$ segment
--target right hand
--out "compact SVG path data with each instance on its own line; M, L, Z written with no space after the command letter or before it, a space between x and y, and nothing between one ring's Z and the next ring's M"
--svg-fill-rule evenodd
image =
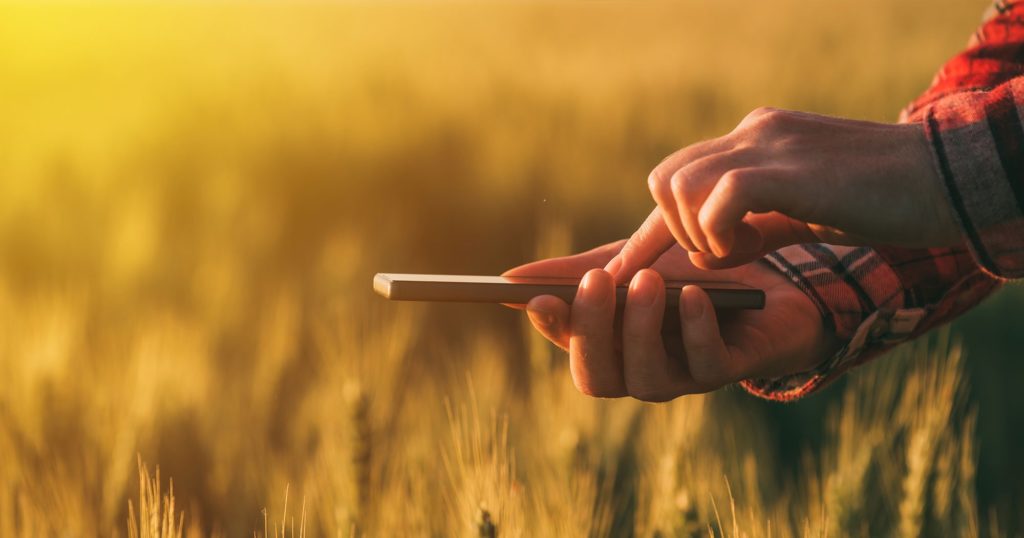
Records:
M962 238L940 180L924 130L921 124L883 124L771 109L757 109L725 136L685 147L667 158L652 171L647 184L658 205L607 269L620 282L626 282L638 269L648 266L676 242L691 253L692 262L706 269L740 266L786 245L818 242L846 245L893 245L909 247L936 247L957 244Z

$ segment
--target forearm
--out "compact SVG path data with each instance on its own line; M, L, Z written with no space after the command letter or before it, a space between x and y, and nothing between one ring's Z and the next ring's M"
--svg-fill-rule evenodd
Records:
M989 18L976 32L969 47L946 63L936 76L932 86L902 112L901 121L921 123L930 142L935 169L961 229L964 242L982 267L994 275L1005 278L1024 278L1024 135L1020 115L1024 102L1024 38L1024 2L999 2Z
M963 233L964 240L980 265L995 276L1006 278L1024 278L1024 133L1018 110L1024 103L1024 77L1017 77L989 92L973 92L949 96L923 109L921 115L945 192Z
M1002 1L973 36L968 48L942 66L930 87L901 113L900 121L922 123L929 141L936 170L963 233L963 245L946 248L916 249L883 247L855 248L820 244L788 246L767 256L764 261L791 279L816 303L826 326L844 345L843 349L811 371L781 378L745 380L741 385L753 394L775 400L793 400L817 390L849 369L877 357L895 345L918 336L963 314L999 288L1006 279L1024 277L1024 133L1019 113L1024 107L1024 3Z

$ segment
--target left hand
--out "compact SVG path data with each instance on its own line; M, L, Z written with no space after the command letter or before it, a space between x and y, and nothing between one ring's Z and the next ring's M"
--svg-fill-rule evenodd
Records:
M808 297L782 274L760 262L728 270L708 271L695 267L678 245L666 252L650 268L638 272L631 282L620 326L616 326L616 309L613 277L601 268L619 252L626 241L619 241L573 256L543 260L512 269L505 275L528 276L584 276L572 306L553 296L538 296L525 305L532 325L547 339L569 352L570 370L575 386L585 394L602 397L631 396L644 401L666 401L685 394L706 392L749 377L775 377L810 370L838 350L838 344L825 328L820 313ZM664 280L732 281L766 291L766 309L715 312L706 293L697 286L685 286L680 297L680 330L671 335L662 331L665 302Z

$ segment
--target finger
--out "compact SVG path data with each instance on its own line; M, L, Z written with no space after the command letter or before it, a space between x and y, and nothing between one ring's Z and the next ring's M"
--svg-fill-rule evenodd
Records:
M695 266L708 270L715 270L745 265L762 257L773 249L768 249L760 229L746 222L741 222L735 230L735 237L734 246L726 256L721 258L712 253L689 253L689 259Z
M632 280L627 297L622 328L623 366L625 387L631 396L644 401L661 402L670 400L684 393L685 377L680 361L672 361L666 353L662 335L665 301L665 291L664 282L658 273L648 268L638 272Z
M675 173L685 166L704 157L723 150L730 146L729 142L723 137L697 143L681 149L667 157L653 169L648 178L648 186L654 200L662 210L665 223L668 229L684 249L691 251L697 251L696 247L687 234L681 220L672 190L672 179Z
M868 244L866 239L831 227L807 223L778 212L773 211L768 213L748 214L744 219L740 226L748 225L757 229L763 239L763 248L767 251L772 251L789 245L816 242L823 242L836 245L849 245L854 246Z
M623 247L625 240L603 245L582 253L569 256L540 260L515 267L504 272L501 276L529 276L580 277L589 270L605 266Z
M606 265L621 249L626 240L621 240L600 246L585 252L569 256L540 260L512 268L504 272L501 276L514 277L571 277L580 278L587 270ZM522 304L502 303L504 306L520 310L526 307Z
M694 169L690 166L684 166L673 174L670 181L670 190L672 199L675 205L674 209L684 233L694 247L686 250L703 252L709 250L703 233L700 229L696 214L699 210L699 193L694 192L702 179L693 175Z
M699 211L717 182L731 170L748 166L754 156L751 151L737 150L729 150L711 154L696 160L677 170L672 176L671 187L676 209L686 234L700 252L711 252L708 241L699 222Z
M626 242L622 247L617 256L606 265L606 270L613 275L616 283L623 284L629 281L639 269L650 266L667 250L676 244L676 240L670 232L662 218L660 209L656 207L640 227Z
M742 363L738 350L727 347L722 338L714 309L708 296L699 286L688 285L682 289L680 304L680 314L682 321L683 346L687 358L688 370L694 381L703 391L713 390L739 379L738 374L739 367Z
M621 358L615 350L614 341L615 292L613 280L607 272L597 269L588 272L581 282L579 290L571 308L570 324L571 332L569 343L570 369L575 386L584 394L601 397L619 397L627 395L623 378Z
M676 176L674 171L667 177L656 171L650 175L648 182L649 189L656 204L660 219L677 242L687 251L699 251L689 236L682 222L678 207L673 190L673 183Z
M711 154L725 150L733 146L733 143L726 137L720 137L696 143L683 148L671 154L660 162L652 171L670 175L675 171L689 163Z
M568 304L556 297L548 295L534 297L525 307L529 319L534 328L545 338L562 349L568 351L569 347L569 332L570 308Z
M790 245L821 242L843 245L858 245L865 244L862 238L831 229L808 224L776 212L758 214L747 214L736 228L734 246L726 256L721 258L709 253L691 253L690 259L693 264L704 269L714 270L744 265L758 259L771 252Z
M749 213L759 213L776 212L787 215L798 193L791 192L793 182L786 180L786 174L780 171L761 168L741 168L728 171L714 187L700 211L699 219L701 227L707 235L714 254L720 258L725 258L734 248L736 228Z

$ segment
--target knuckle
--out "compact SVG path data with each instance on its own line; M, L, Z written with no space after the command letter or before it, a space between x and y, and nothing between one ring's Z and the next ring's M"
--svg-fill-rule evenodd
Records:
M671 191L677 200L682 200L686 197L688 185L688 175L682 168L673 174L670 181Z
M620 249L618 255L625 265L642 258L642 247L639 245L646 245L653 232L646 226L641 226L638 230L634 231L630 238Z
M763 116L768 115L774 113L778 111L776 108L767 106L759 106L750 112L750 113L744 118L748 120L757 119Z
M774 130L780 126L784 119L783 115L779 112L773 111L771 112L766 112L757 118L754 123L755 127L762 131Z
M651 193L659 192L662 189L666 182L663 171L659 168L657 168L651 172L648 177L648 187Z
M712 230L717 225L718 213L717 209L709 204L706 204L700 211L697 216L699 225L705 230Z
M745 118L742 124L747 132L756 139L760 137L776 135L788 125L791 115L788 111L767 107L762 107L757 109Z
M636 257L636 248L635 244L643 240L643 235L638 232L634 232L629 240L622 248L619 252L618 256L624 265L633 261L634 257Z
M750 172L739 170L730 170L721 176L718 189L721 189L722 194L730 198L741 196L745 189L752 180L753 176Z
M629 242L622 248L621 252L625 254L632 254L639 244L645 244L651 237L654 232L653 227L646 222L635 231L631 235Z

